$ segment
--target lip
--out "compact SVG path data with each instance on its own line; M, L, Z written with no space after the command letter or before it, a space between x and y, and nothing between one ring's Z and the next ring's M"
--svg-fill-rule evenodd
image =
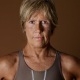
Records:
M33 37L37 40L42 40L43 37Z

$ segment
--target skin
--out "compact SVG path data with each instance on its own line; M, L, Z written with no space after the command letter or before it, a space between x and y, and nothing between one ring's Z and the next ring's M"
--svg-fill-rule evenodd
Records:
M44 15L44 11L37 11L35 12L34 12L30 19L28 19L30 20L25 22L25 26L24 30L26 34L27 39L27 43L25 47L24 46L23 51L24 59L27 65L32 69L36 71L42 71L50 68L54 62L56 54L56 50L50 45L50 38L52 34L51 33L52 28L51 27L50 22ZM61 53L61 61L62 73L65 79L66 80L73 80L75 77L75 80L80 80L80 59L77 58L73 56L69 55L65 53ZM0 58L0 80L6 79L7 80L14 80L15 75L18 67L19 58L18 55L19 51L12 53Z

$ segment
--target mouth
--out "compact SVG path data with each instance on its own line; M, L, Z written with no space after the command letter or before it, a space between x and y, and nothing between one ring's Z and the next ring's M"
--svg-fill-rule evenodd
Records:
M42 37L33 37L37 40L42 40L44 38Z

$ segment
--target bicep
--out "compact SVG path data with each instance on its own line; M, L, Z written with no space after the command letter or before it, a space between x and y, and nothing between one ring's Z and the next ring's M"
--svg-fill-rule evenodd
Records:
M80 59L79 59L75 57L74 56L72 63L72 70L71 68L72 73L76 79L76 80L80 80Z
M2 79L6 76L7 70L7 65L5 61L4 60L0 60L0 80L4 80Z
M62 58L62 65L64 69L65 70L69 73L71 74L72 78L76 78L76 80L80 80L80 59L77 58L77 57L70 55L62 54L61 58L62 56L61 60Z
M5 70L1 64L0 65L0 80L2 80L2 79L4 76L5 75L4 70Z
M80 80L80 64L77 64L75 68L74 66L75 72L74 71L75 75L76 80Z

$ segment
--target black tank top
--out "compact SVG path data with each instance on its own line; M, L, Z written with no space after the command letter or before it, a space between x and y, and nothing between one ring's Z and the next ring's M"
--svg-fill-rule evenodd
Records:
M44 71L35 71L28 67L24 59L23 52L21 49L19 52L19 58L18 69L16 74L14 80L65 80L62 73L60 59L60 52L56 51L56 57L54 62L52 66L48 69Z

